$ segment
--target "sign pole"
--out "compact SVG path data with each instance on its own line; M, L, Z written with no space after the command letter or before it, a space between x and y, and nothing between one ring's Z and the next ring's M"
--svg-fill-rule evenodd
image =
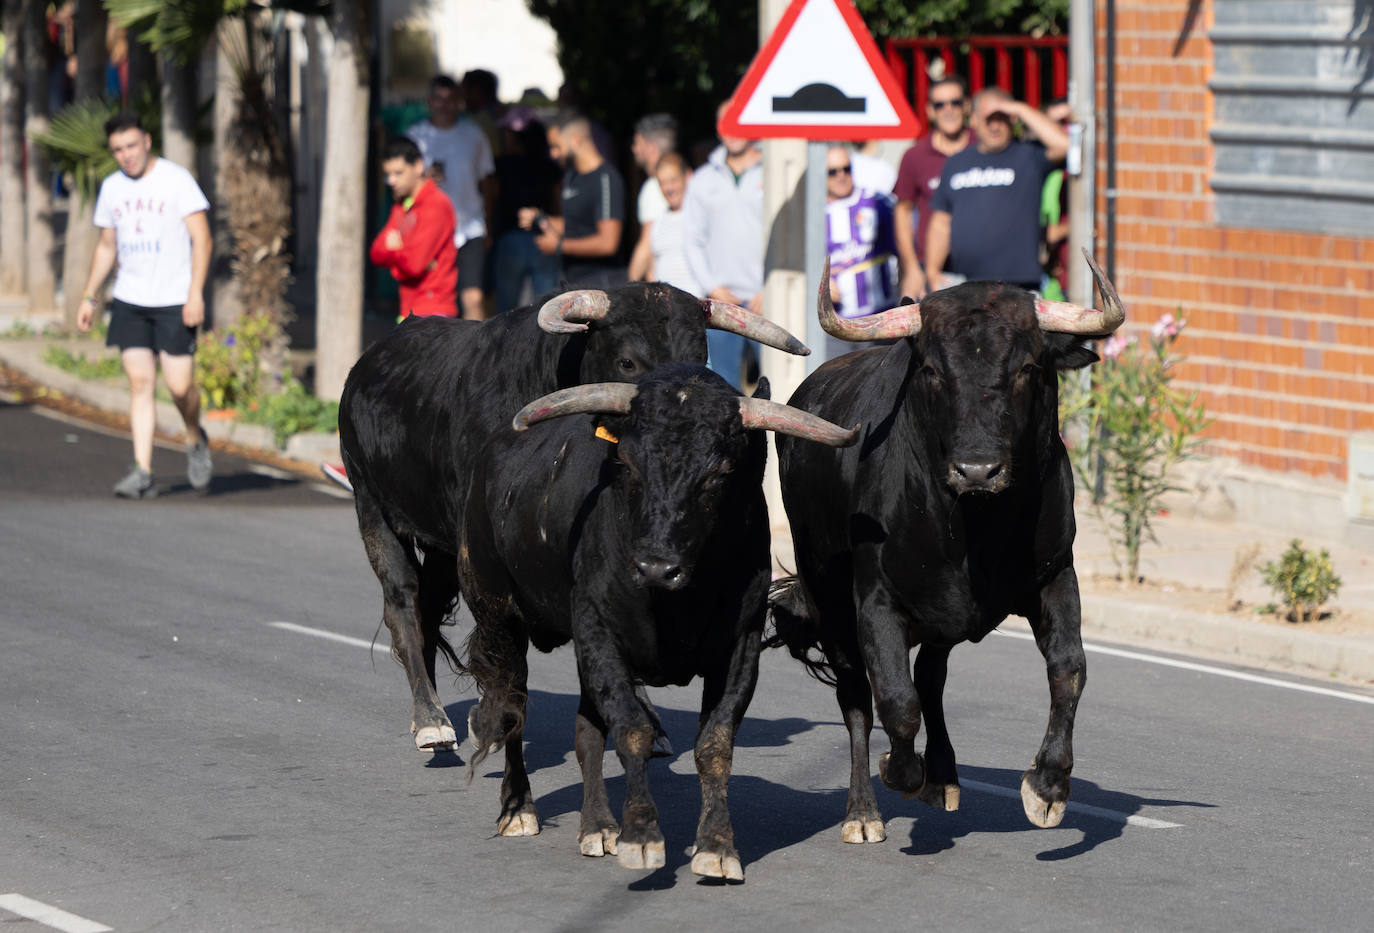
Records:
M805 178L805 277L808 301L806 343L813 351L805 360L807 375L828 359L827 348L828 337L820 326L818 317L813 311L821 285L827 238L827 190L826 183L828 143L810 140L807 144L807 164Z

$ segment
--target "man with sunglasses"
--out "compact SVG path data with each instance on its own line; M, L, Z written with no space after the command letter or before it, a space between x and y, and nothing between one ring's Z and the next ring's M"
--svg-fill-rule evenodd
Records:
M1055 164L1063 162L1069 145L1065 130L1034 107L1013 99L1004 88L983 88L973 99L972 128L977 137L974 144L947 159L932 201L926 241L925 268L928 289L933 291L946 286L945 265L962 279L1000 281L1036 291L1040 285L1040 202L1044 181ZM1022 122L1035 141L1015 138L1014 124Z
M947 158L965 148L971 140L966 84L958 76L949 76L933 83L930 88L926 112L930 133L919 140L903 155L894 192L897 202L895 210L895 234L901 272L899 293L919 299L927 290L923 268L931 199L939 183L940 175Z

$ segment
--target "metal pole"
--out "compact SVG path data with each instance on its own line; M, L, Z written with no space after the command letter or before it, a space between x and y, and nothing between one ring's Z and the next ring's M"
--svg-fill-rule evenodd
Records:
M807 293L813 306L820 287L826 249L826 172L828 144L820 141L807 142L807 164L805 178L805 223L804 227L805 275ZM821 328L818 317L815 313L807 313L806 342L813 354L805 358L807 375L826 360L827 336Z
M1070 151L1065 169L1070 181L1070 244L1068 260L1070 264L1070 300L1091 306L1093 295L1093 282L1090 270L1082 257L1082 248L1094 251L1096 160L1095 66L1095 13L1093 0L1072 0L1069 29L1070 57L1069 101L1073 116Z

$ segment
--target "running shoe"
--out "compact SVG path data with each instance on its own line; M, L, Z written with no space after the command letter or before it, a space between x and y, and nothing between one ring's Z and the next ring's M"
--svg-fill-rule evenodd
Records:
M338 464L322 461L320 467L323 474L328 478L350 492L353 492L353 486L346 473L346 470L343 464Z
M124 478L114 486L113 491L116 496L131 499L148 499L156 497L157 491L151 474L135 464Z
M187 476L191 486L197 490L205 490L209 485L212 473L212 462L207 436L202 427L200 440L187 450Z

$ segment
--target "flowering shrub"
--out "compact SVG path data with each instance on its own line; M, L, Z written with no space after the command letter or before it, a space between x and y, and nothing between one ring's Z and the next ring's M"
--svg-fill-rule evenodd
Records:
M262 356L269 342L278 336L278 328L268 315L249 312L244 314L226 331L204 331L199 335L195 360L197 382L200 387L202 406L208 408L242 408L256 401L262 393Z
M1300 539L1293 539L1289 547L1277 561L1267 563L1260 567L1261 576L1281 600L1288 620L1297 623L1305 622L1319 618L1323 605L1337 594L1342 582L1334 571L1328 550L1322 548L1317 556L1305 549ZM1277 612L1278 606L1268 608Z
M1139 581L1139 551L1145 538L1153 539L1149 518L1157 512L1160 497L1176 488L1168 484L1169 471L1192 453L1210 421L1196 393L1183 393L1170 385L1181 357L1173 355L1173 346L1187 322L1167 313L1152 327L1148 345L1141 345L1136 338L1115 334L1101 346L1102 363L1090 370L1090 383L1075 378L1075 371L1060 375L1060 423L1077 435L1069 448L1070 461L1081 484L1093 494L1093 504L1111 531L1113 557L1122 575L1131 582Z

